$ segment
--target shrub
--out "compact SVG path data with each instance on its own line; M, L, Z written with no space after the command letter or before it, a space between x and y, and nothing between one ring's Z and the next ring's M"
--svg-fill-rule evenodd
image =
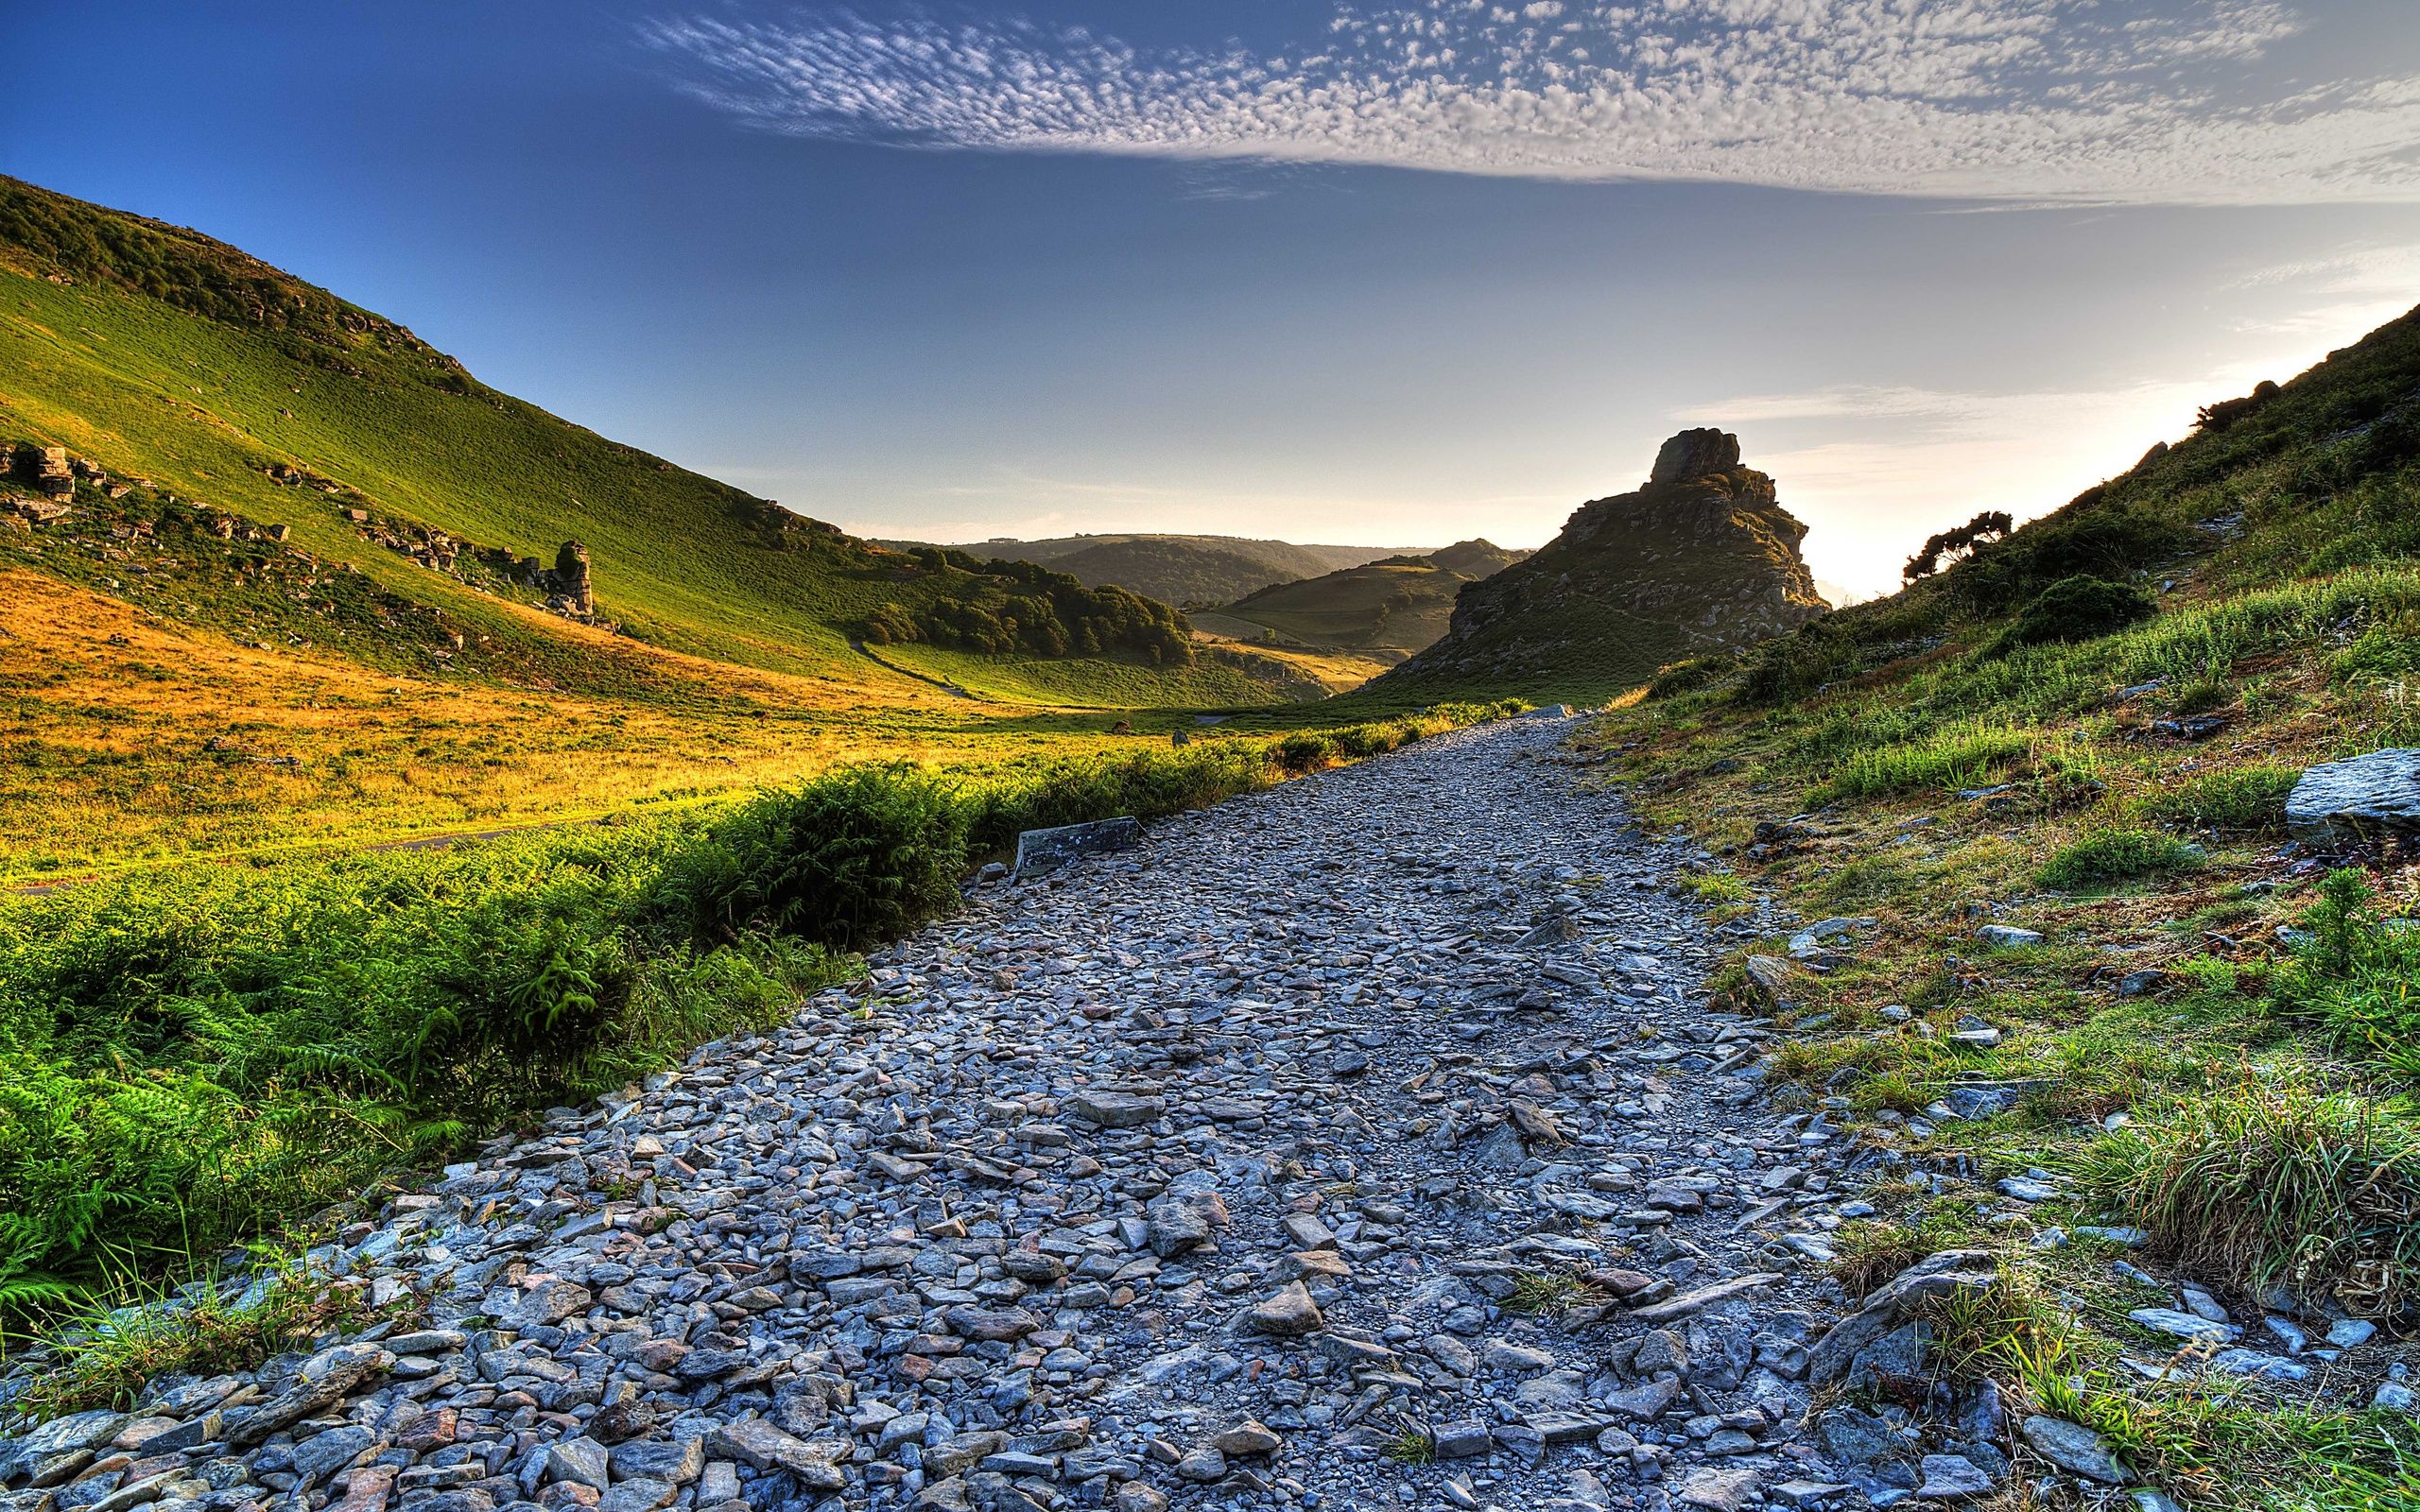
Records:
M1280 740L1274 749L1274 757L1281 768L1292 773L1305 773L1326 764L1334 754L1334 746L1326 736L1312 732L1303 732L1287 736Z
M1662 668L1648 686L1646 696L1650 701L1665 700L1705 688L1737 671L1739 660L1735 654L1723 653L1687 659Z
M883 765L845 769L751 799L674 861L666 880L666 896L700 939L731 940L751 930L767 930L848 950L907 932L953 907L967 855L969 815L944 782L911 765Z
M2066 889L2103 886L2145 877L2171 873L2199 867L2204 857L2198 849L2159 832L2113 826L2090 832L2058 850L2040 871L2040 879L2046 886Z
M1986 510L1978 513L1963 525L1931 535L1903 568L1903 580L1910 584L1938 573L1946 560L1953 562L1965 559L1979 548L2006 538L2014 528L2013 517L2005 510Z
M1954 599L1973 614L2000 614L2073 576L2105 578L2137 570L2146 563L2166 558L2195 544L2193 533L2168 521L2103 503L2093 491L2059 511L2033 523L2004 541L1979 547L1969 559L1942 575Z
M2033 599L1985 650L1985 655L1998 655L2027 645L2091 640L2115 633L2154 616L2157 604L2140 587L2080 574L2058 580Z
M2420 1077L2420 1001L2414 1001L2414 983L2420 981L2420 929L2402 919L2389 925L2376 917L2372 890L2360 873L2347 869L2331 874L2303 921L2308 937L2293 959L2272 978L2271 998L2278 1011L2318 1021L2343 1045L2408 1077Z
M2088 1146L2078 1172L2080 1192L2152 1229L2165 1250L2192 1269L2224 1278L2249 1296L2278 1283L2306 1296L2328 1295L2355 1313L2382 1318L2400 1311L2420 1280L2420 1131L2373 1103L2350 1094L2325 1094L2248 1075L2238 1086L2152 1111Z

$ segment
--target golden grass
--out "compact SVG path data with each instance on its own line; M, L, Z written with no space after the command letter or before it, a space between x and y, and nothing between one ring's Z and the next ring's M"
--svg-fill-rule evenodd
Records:
M695 690L687 696L627 701L381 673L320 651L256 649L32 573L0 570L0 880L25 882L183 854L235 856L594 817L631 804L703 802L856 759L980 765L1166 737L1167 716L1150 735L1111 736L1114 715L966 702L900 677L877 686L738 668L614 640L609 654L653 658Z

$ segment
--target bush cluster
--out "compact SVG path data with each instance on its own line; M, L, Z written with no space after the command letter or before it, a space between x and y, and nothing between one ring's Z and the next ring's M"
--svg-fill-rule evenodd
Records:
M2156 603L2147 592L2134 585L2087 575L2075 575L2059 579L2031 600L1986 648L1986 654L2003 654L2029 645L2080 642L2113 634L2149 619L2156 613Z
M932 586L933 596L914 608L888 602L875 609L859 627L863 640L873 645L921 643L994 654L1021 653L1042 656L1133 654L1158 666L1189 659L1191 627L1179 610L1115 586L1088 587L1073 576L1025 561L983 561L947 548L925 547L907 553L918 576Z
M2204 856L2200 849L2157 831L2128 827L2107 827L2093 830L2059 850L2043 868L2039 878L2046 886L2066 889L2101 887L2143 878L2193 869L2202 865Z

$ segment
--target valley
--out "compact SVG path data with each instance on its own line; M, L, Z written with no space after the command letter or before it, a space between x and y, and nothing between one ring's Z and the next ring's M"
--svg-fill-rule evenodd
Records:
M2409 988L2420 966L2420 311L2201 416L2126 471L2034 517L1947 501L1896 593L1835 609L1800 550L1808 530L1735 433L1694 423L1662 443L1638 488L1582 503L1545 547L1392 550L1134 532L963 547L860 539L493 391L404 328L199 234L0 179L0 1512L1024 1512L1409 1505L1616 1512L1915 1507L2356 1512L2420 1505L2420 1021Z

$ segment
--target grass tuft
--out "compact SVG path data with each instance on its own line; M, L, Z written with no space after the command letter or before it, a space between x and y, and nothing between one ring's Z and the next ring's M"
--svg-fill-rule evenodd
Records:
M2058 850L2040 871L2040 881L2047 886L2070 890L2103 886L2193 869L2204 862L2200 849L2157 832L2118 826L2092 830Z
M2305 1297L2328 1297L2360 1316L2392 1317L2420 1292L2420 1130L2384 1107L2355 1094L2321 1092L2247 1073L2238 1084L2151 1112L2086 1147L2079 1161L2079 1191L2152 1231L2163 1247L2194 1272L2220 1278L2248 1297L2275 1283Z

